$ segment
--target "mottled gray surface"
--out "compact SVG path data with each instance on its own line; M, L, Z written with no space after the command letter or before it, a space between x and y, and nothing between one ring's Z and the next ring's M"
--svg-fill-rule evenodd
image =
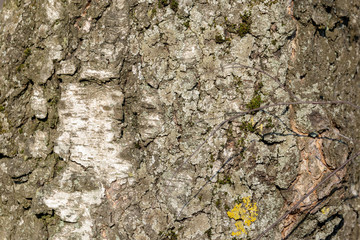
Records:
M0 212L0 239L130 239L142 240L165 239L232 239L231 233L236 231L235 222L227 213L242 201L242 209L258 208L257 216L237 239L252 239L292 206L307 191L343 162L351 152L359 151L359 110L341 105L297 105L270 108L266 111L247 115L222 126L194 157L188 159L213 128L232 113L265 104L298 100L347 100L359 105L359 35L359 2L347 0L290 1L286 0L155 1L116 0L110 1L7 1L0 15ZM358 239L360 235L359 164L358 158L302 203L299 209L282 221L264 239ZM197 196L193 197L227 160L237 155ZM252 68L238 68L237 64L260 68L279 79L273 79ZM243 201L247 196L251 200L247 205Z

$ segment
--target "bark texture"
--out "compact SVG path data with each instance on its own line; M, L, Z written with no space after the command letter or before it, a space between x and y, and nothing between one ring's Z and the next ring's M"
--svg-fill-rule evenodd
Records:
M355 0L198 0L79 0L45 1L20 0L4 2L0 17L0 239L101 239L142 240L165 239L253 239L290 208L308 191L359 150L360 110L344 104L320 105L307 104L274 107L242 116L221 126L196 154L192 155L217 125L235 113L277 102L346 100L360 106L360 26L360 2ZM360 239L360 229L360 159L356 158L304 201L277 226L266 234L265 239Z

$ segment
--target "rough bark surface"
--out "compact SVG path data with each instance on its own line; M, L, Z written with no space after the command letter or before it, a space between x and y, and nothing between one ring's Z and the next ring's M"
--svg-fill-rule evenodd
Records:
M321 105L306 104L274 107L243 116L222 126L193 157L189 158L217 125L232 114L272 103L307 100L321 101L344 100L360 105L360 26L360 2L355 0L198 0L81 0L43 1L20 0L4 2L0 17L0 239L134 239L138 240L169 239L253 239L290 208L308 191L359 149L360 110L343 104ZM359 157L323 185L277 226L266 234L265 239L360 239L360 184Z

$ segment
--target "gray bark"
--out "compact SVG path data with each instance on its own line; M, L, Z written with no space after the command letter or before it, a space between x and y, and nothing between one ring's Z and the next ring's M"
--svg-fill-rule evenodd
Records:
M360 108L344 104L294 104L277 106L245 114L228 122L222 122L238 113L269 104L297 101L348 101L359 107L360 6L357 1L345 0L300 1L296 0L222 0L218 1L158 0L139 1L111 0L95 1L91 0L35 1L5 1L0 13L0 237L4 239L253 239L297 203L300 198L359 150L360 122ZM356 158L322 185L273 229L266 233L263 239L360 239L360 183L359 158Z

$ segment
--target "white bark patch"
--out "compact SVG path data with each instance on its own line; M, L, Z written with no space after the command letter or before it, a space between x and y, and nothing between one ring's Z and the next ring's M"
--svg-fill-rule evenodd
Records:
M91 22L92 18L91 20L90 16L84 24L82 28L83 31L85 32L89 32L91 27Z
M32 156L36 158L43 158L45 159L48 153L48 149L47 147L49 139L48 134L48 133L38 130L35 133L33 141L30 144L29 149Z
M119 157L121 150L121 146L115 138L116 134L117 124L116 116L123 101L123 94L119 89L94 86L82 86L76 83L62 84L62 94L61 99L62 105L59 109L59 115L60 125L58 130L60 134L55 147L55 152L65 159L75 162L87 168L91 167L99 174L99 178L109 183L119 178L126 178L131 165Z
M118 78L119 76L119 74L117 70L115 69L108 69L106 70L100 69L83 68L80 73L80 79L97 79L103 81L105 81L114 78Z
M47 115L47 109L46 100L44 96L43 90L40 86L36 85L35 85L33 90L33 94L30 101L31 103L31 107L34 112L34 115L39 119L45 119Z
M59 60L63 59L64 54L63 52L63 48L60 42L59 41L58 36L54 37L50 37L45 40L45 45L48 51L49 51L48 56L50 56L50 59L55 60Z
M149 113L145 112L140 114L138 118L139 124L139 128L142 140L147 141L145 140L157 138L156 137L165 131L165 124L160 114L154 113Z
M61 61L59 65L59 69L56 72L56 74L61 75L73 75L76 71L76 67L75 63L71 60L64 60L66 61Z
M61 87L61 97L58 108L59 119L60 123L58 127L59 136L55 144L54 151L66 161L70 161L58 182L59 186L53 187L43 200L47 206L55 211L66 224L50 239L55 240L63 240L72 238L81 239L93 239L94 229L94 220L91 214L92 210L103 201L105 189L102 184L109 184L117 179L127 179L131 164L120 158L122 147L117 136L120 131L119 120L122 113L123 94L119 88L94 85L83 86L79 83L63 83ZM81 185L86 182L86 186Z
M13 9L17 9L13 6L17 3L9 1L8 4L7 2L8 7L4 8L1 13L0 16L0 21L3 29L1 29L1 32L7 33L11 35L15 34L16 32L16 30L20 22L22 22L23 18L22 17L22 11L16 10ZM2 24L5 23L7 24Z
M47 206L54 209L58 209L57 214L59 214L60 218L65 221L70 222L78 222L79 218L83 216L84 214L89 212L88 206L93 205L97 205L101 203L102 190L99 189L94 191L76 192L72 193L62 192L56 192L50 197L45 199L44 202Z
M181 60L185 63L193 63L200 60L201 55L201 51L195 39L189 39L191 40L187 40L182 47L177 53L177 54Z
M74 191L72 189L76 183L77 179L86 177L87 173L81 172L83 168L73 163L67 166L67 168L61 177L59 187L52 189L51 193L47 194L43 202L50 208L55 210L57 215L66 223L58 232L49 239L52 240L66 240L70 238L88 240L93 239L93 232L94 221L91 215L91 210L101 203L102 199L103 199L105 190L101 183L97 183L92 189L86 190L83 189ZM87 180L91 182L95 181L94 174L90 174L93 175Z
M48 19L51 23L55 22L56 20L60 18L61 6L59 2L52 0L48 0L46 6L46 12Z

